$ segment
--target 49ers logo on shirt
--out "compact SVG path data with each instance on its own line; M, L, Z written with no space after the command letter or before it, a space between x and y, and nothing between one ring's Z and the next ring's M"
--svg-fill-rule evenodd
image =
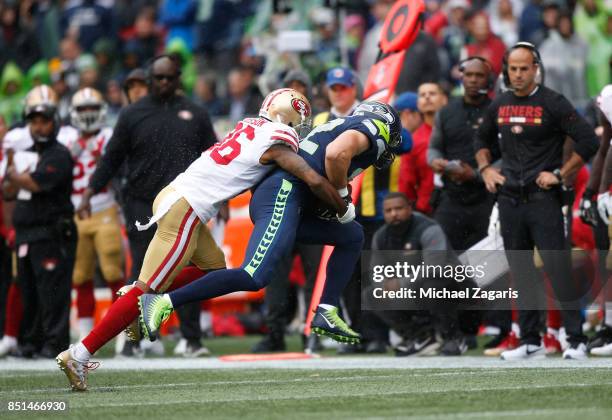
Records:
M192 119L193 119L193 115L191 111L187 110L182 110L178 112L178 117L184 120L188 121Z
M533 126L542 124L543 110L542 106L522 105L507 105L503 106L500 106L498 112L498 125L511 125L520 124Z
M47 258L43 259L42 264L43 268L47 271L52 271L56 268L58 263L58 259L56 258Z
M304 117L309 117L310 115L310 107L302 100L298 98L294 98L291 102L292 107L300 114L306 116Z

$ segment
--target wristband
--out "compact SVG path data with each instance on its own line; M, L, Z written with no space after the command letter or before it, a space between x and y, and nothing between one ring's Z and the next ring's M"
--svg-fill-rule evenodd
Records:
M349 192L347 187L345 185L345 187L338 189L337 190L340 196L344 198L345 197L349 195Z
M555 176L559 182L560 183L564 182L563 181L563 179L561 175L561 170L558 168L552 172Z
M483 166L478 168L478 173L482 175L482 174L487 168L491 167L490 163Z

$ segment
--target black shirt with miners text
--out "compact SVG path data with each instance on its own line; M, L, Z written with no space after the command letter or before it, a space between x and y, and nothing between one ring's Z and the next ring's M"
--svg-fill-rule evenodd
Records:
M29 174L40 188L40 191L18 197L13 215L13 223L15 228L17 244L34 242L42 240L52 240L58 238L58 225L63 219L72 220L74 209L71 201L73 160L68 149L53 139L49 144L35 145L29 150L39 153L39 158L34 171Z
M541 171L553 171L562 166L562 151L565 137L569 136L574 142L574 150L586 163L598 150L598 141L594 131L564 96L540 84L529 96L519 97L509 91L498 96L487 109L482 122L475 135L475 150L485 149L494 150L498 140L502 159L502 173L507 179L501 191L518 192L524 188L529 189L535 187L535 181Z

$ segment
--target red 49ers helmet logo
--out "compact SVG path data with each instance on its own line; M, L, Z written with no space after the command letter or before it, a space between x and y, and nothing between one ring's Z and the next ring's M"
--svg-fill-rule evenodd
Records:
M310 115L310 107L302 100L297 98L293 98L291 102L292 107L300 114L306 116L304 117L309 117Z

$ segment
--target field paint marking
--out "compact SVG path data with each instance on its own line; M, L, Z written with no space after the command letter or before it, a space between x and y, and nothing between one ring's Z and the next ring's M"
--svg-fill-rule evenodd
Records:
M78 401L70 402L70 408L91 408L114 407L145 406L149 406L187 404L203 404L224 403L255 402L285 400L294 400L298 401L303 400L326 399L342 397L376 397L371 393L338 393L332 394L325 390L325 394L319 395L285 396L270 398L266 396L257 398L249 397L229 399L192 399L173 401L149 401L123 402L103 404L89 404L85 401ZM416 390L398 391L385 391L384 395L377 398L393 395L407 395L440 394L454 392L482 392L533 389L562 388L587 387L599 387L603 385L612 385L612 382L601 383L585 384L584 383L560 385L561 384L521 386L501 387L490 387L448 390L430 390L420 391Z
M574 407L576 408L542 409L510 410L490 411L481 411L431 414L408 416L401 416L405 419L430 419L434 420L439 419L455 419L481 417L487 418L504 417L531 417L535 415L542 415L565 414L573 412L580 413L582 416L588 412L596 412L609 409L605 408L589 407ZM389 418L396 418L392 415L388 417L368 417L363 420L381 420Z
M149 389L171 387L178 387L202 385L218 386L221 385L247 385L270 384L281 384L310 382L347 381L369 379L389 379L408 376L404 374L398 374L396 375L374 375L372 376L362 375L339 377L323 377L297 378L282 380L250 380L228 381L195 382L185 383L159 384L124 385L97 387L91 387L90 390L110 391L117 390L142 389ZM0 391L0 395L12 394L31 393L60 392L66 391L68 387L64 388L45 388L22 390ZM433 373L429 375L421 374L409 375L410 377L419 376L448 376L465 374L462 372L443 372L439 373Z

